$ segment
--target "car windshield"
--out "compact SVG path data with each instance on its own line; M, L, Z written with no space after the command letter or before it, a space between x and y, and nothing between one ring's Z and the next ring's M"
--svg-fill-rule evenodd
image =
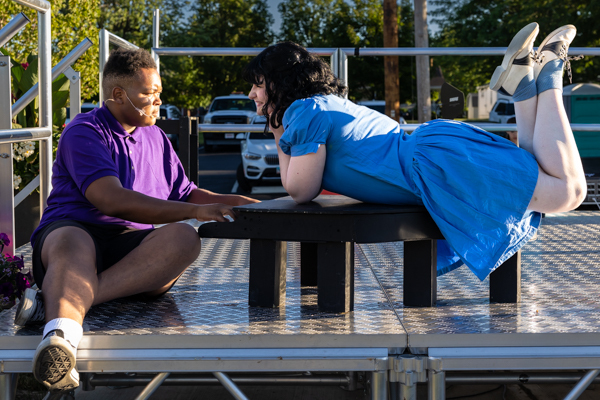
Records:
M262 133L264 132L253 132L249 134L249 139L253 140L266 139L274 140L274 136L272 132Z
M211 112L227 110L237 110L256 111L256 106L254 101L249 99L216 99L212 104L210 111Z
M507 103L506 114L507 115L513 115L515 114L514 103L509 103L508 105Z
M381 113L385 114L385 105L367 104L364 105L369 108L377 111Z

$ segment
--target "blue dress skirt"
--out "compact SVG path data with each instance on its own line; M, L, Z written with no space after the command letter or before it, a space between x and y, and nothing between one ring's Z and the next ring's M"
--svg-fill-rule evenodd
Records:
M526 211L535 188L539 172L537 163L532 155L505 139L471 125L452 121L437 120L421 126L413 134L415 142L411 175L418 195L447 240L438 244L439 274L445 273L464 263L482 280L523 246L535 233L540 225L541 213Z

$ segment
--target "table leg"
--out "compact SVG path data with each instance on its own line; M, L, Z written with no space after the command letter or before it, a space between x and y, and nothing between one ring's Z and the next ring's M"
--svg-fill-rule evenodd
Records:
M249 301L250 306L277 308L285 301L286 285L287 242L268 240L250 239L250 246Z
M318 296L318 307L320 311L329 312L348 312L353 311L354 295L354 242L318 243Z
M311 243L303 242L300 244L301 260L301 268L300 272L301 278L301 286L317 286L317 275L318 253L318 243Z
M436 240L422 240L418 241L404 241L404 269L403 288L404 306L431 307L436 305L437 289L437 247Z
M490 274L490 303L518 303L521 299L521 251L518 251Z

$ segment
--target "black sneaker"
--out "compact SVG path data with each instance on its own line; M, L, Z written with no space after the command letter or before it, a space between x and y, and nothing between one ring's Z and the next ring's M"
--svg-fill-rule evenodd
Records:
M34 378L45 386L52 393L67 391L79 387L79 375L76 369L76 349L64 338L64 334L62 330L53 330L47 334L37 348L33 361L33 372Z
M14 321L14 325L21 326L44 323L45 321L45 316L44 303L41 291L35 290L31 288L27 288L23 294L17 307Z

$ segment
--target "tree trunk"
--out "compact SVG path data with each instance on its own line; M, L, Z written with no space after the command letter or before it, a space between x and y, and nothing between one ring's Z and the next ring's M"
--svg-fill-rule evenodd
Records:
M416 56L417 97L418 117L419 123L428 122L431 118L430 78L430 73L429 56ZM428 47L427 11L427 5L426 0L414 0L415 32L415 47Z
M385 85L385 113L394 120L399 121L400 113L399 84L399 67L398 56L384 56ZM384 0L384 47L394 48L398 47L398 24L397 5L396 0Z

